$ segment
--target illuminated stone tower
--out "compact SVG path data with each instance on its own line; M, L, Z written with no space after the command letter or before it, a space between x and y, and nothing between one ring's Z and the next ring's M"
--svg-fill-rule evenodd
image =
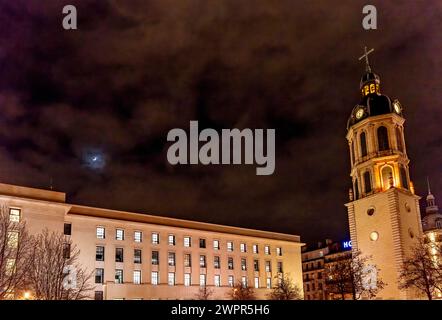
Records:
M412 299L416 297L413 291L403 291L398 288L398 278L404 260L417 238L422 232L420 213L418 201L419 197L415 195L409 174L409 164L404 137L404 120L402 107L397 99L393 100L385 95L381 94L380 77L372 71L368 59L368 55L373 49L364 54L360 59L365 59L366 69L360 83L361 101L352 110L347 127L347 138L350 152L352 188L350 192L350 202L346 204L348 210L349 224L353 250L360 250L362 254L372 256L371 262L380 269L379 275L387 285L379 293L376 298L389 299Z

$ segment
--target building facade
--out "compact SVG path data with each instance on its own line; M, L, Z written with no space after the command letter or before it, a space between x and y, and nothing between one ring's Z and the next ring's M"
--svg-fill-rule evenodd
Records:
M276 275L287 272L297 286L302 287L301 245L299 236L176 219L128 212L119 211L75 205L66 203L64 193L9 185L0 184L0 202L9 210L10 218L25 221L30 234L40 233L44 228L57 232L63 232L80 251L79 262L85 269L94 273L94 290L90 294L90 299L196 299L200 288L205 285L213 290L212 299L227 299L227 293L234 284L240 282L244 285L253 286L258 298L265 299L274 283Z
M372 261L380 270L380 276L386 285L376 297L383 299L417 299L416 293L411 290L400 290L398 286L399 275L405 258L410 254L411 247L415 245L417 239L422 233L421 219L419 205L419 197L415 195L409 172L409 163L404 136L404 124L405 120L402 107L399 101L382 94L380 87L380 77L372 71L365 53L366 63L366 71L360 81L361 101L353 109L348 121L347 136L350 154L352 187L350 191L350 202L346 204L348 214L350 231L353 249L358 250L364 255L372 257Z

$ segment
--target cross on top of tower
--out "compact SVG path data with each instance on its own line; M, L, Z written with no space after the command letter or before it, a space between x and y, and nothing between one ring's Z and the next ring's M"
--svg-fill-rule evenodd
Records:
M364 50L364 55L360 56L358 60L360 61L365 58L366 67L366 71L369 72L371 72L371 68L369 62L368 55L373 52L374 52L374 50L373 48L368 51L367 52L367 48L365 45Z

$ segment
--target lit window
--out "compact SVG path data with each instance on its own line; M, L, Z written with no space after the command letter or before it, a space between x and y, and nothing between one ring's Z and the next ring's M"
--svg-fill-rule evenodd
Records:
M214 283L215 287L219 287L221 286L221 282L220 275L215 275L214 278Z
M142 250L140 249L134 249L134 263L139 264L143 263L142 262Z
M15 259L12 259L10 258L6 260L5 273L9 276L13 274L15 270Z
M243 253L247 252L247 247L245 243L241 243L240 246L240 251Z
M139 270L135 270L133 274L133 283L136 284L140 284L141 282L141 271Z
M124 240L124 230L122 229L116 229L116 240Z
M206 268L206 256L204 255L200 255L200 267L202 268Z
M206 275L204 274L200 274L200 286L204 287L205 285L206 287Z
M105 228L103 227L97 227L96 230L96 235L97 239L105 239Z
M151 264L154 265L159 265L159 252L157 251L152 251Z
M171 266L175 266L175 253L173 252L169 252L168 255L168 265Z
M233 242L227 242L227 251L232 252L234 249Z
M102 246L97 246L96 249L96 261L104 261L105 255L105 248Z
M266 245L268 246L265 246L265 253L266 255L270 255L270 246Z
M10 208L9 211L9 220L12 222L20 222L21 210L21 209L14 208Z
M9 230L7 238L8 237L7 243L9 248L17 248L18 246L19 237L19 233L16 231L10 231Z
M184 276L184 285L187 286L191 286L191 274L189 273L185 273Z
M254 260L254 271L258 272L259 270L259 260Z
M191 267L191 254L185 254L184 257L184 267Z
M214 268L216 269L220 269L220 257L218 256L214 256Z
M245 271L246 269L247 271L247 262L246 258L242 258L241 261L241 270Z
M243 276L242 275L241 282L243 288L247 288L247 277Z
M134 241L139 243L142 242L142 232L140 231L135 231L134 234Z
M266 261L265 264L265 271L267 272L271 272L271 261Z
M152 233L152 244L159 244L159 234L157 233Z
M187 236L185 237L184 238L184 247L191 247L191 237Z
M282 256L282 248L280 247L278 247L277 246L276 251L277 256Z
M159 281L159 279L158 272L151 272L151 284L154 285L158 285Z
M229 275L228 278L228 283L230 287L233 287L234 285L234 277L233 275Z
M175 273L173 272L169 272L168 275L168 285L170 286L174 286L175 284Z
M121 269L116 269L115 272L115 283L118 284L122 284L123 282L123 270Z
M220 244L219 240L214 240L213 243L213 247L215 250L219 250L220 248Z
M174 246L175 244L175 235L169 235L168 238L168 244Z
M234 268L234 264L233 257L229 257L228 260L228 268L229 270L233 270Z
M259 249L257 244L254 244L253 247L253 252L254 254L258 254L259 253Z
M271 279L269 276L266 280L266 287L267 289L271 289L272 288Z
M254 279L254 286L255 288L259 288L259 279L260 278L256 277Z
M100 284L104 282L104 269L102 268L97 268L95 272L95 283Z

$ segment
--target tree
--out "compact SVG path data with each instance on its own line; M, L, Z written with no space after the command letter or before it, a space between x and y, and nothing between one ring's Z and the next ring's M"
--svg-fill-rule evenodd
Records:
M232 300L254 300L256 299L254 289L246 285L245 285L240 281L236 284L235 284L227 294L228 297Z
M30 257L32 246L32 240L28 233L24 222L22 222L18 210L16 215L12 215L6 206L1 206L0 209L0 300L5 299L17 299L19 295L22 291L26 290L27 286L26 276L32 267L32 261Z
M77 262L80 251L72 244L71 240L60 233L50 232L46 228L43 232L35 237L32 255L33 268L30 274L30 281L35 298L39 300L82 300L89 297L92 287L89 283L93 273L89 273Z
M272 289L271 293L268 295L271 300L301 300L301 291L299 287L293 283L292 279L290 278L288 274L283 274L280 276L275 276L275 285Z
M361 256L360 251L355 251L348 255L342 254L339 259L328 264L325 269L325 278L327 290L329 293L333 293L339 295L341 300L345 300L345 296L347 295L351 296L353 300L358 300L364 297L372 299L376 296L378 292L384 288L385 284L379 276L380 269L375 265L370 264L371 257L367 256Z
M206 286L201 286L199 289L198 293L196 295L196 299L199 300L209 300L210 298L213 294L213 290L209 288Z
M402 289L408 289L413 288L431 300L436 296L436 294L442 291L442 266L440 256L440 247L434 243L428 242L423 238L419 238L417 243L412 247L410 256L405 259L403 265L400 275L400 280L399 287Z

